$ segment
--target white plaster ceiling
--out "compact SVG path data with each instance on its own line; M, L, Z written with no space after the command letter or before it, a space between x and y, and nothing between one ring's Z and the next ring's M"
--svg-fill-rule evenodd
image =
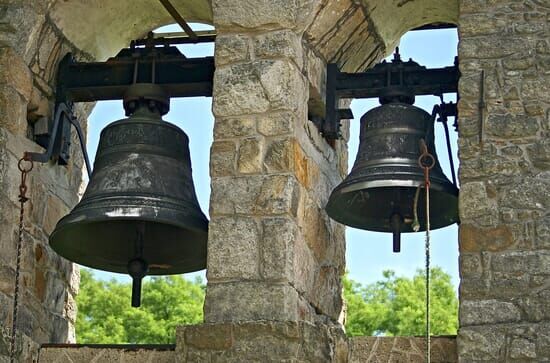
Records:
M158 0L58 0L51 9L50 14L51 19L66 37L78 48L88 53L98 60L103 60L115 54L122 48L129 45L130 41L144 36L148 32L158 27L175 22ZM170 0L173 5L188 22L212 23L212 14L210 0Z
M392 52L402 35L410 30L426 24L437 22L457 24L459 11L458 4L458 0L362 0L362 3L378 34L385 44L387 52Z

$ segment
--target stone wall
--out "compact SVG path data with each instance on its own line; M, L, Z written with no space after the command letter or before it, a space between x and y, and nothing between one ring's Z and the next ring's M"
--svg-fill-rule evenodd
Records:
M395 362L422 363L426 361L426 343L425 338L421 337L354 337L350 339L349 348L349 363L390 363ZM431 354L430 358L432 363L457 363L456 337L431 337Z
M175 345L83 345L75 344L71 345L63 344L49 344L41 347L39 353L39 358L38 363L50 363L73 362L77 363L100 362L133 363L175 363Z
M497 361L502 362L540 362L550 360L550 103L550 4L546 1L498 1L461 0L460 6L459 33L460 37L459 52L461 75L459 87L461 99L459 105L459 146L461 191L460 196L460 329L458 339L458 352L461 362ZM484 92L485 108L480 100L481 70L485 73Z
M213 1L214 23L218 33L216 44L216 71L214 80L213 111L216 118L211 156L212 194L210 204L210 225L208 257L208 285L205 306L205 320L210 323L260 320L326 322L336 324L342 308L340 276L345 272L343 227L330 220L323 210L331 188L339 182L345 172L347 159L344 142L339 141L334 150L321 137L312 122L307 120L310 77L322 76L312 66L317 60L303 37L312 5L304 2L265 2L261 11L253 8L254 1L239 2Z
M49 5L45 2L3 2L0 6L0 251L0 330L0 361L5 361L9 352L9 338L11 331L13 297L15 278L16 247L19 214L18 189L21 179L17 164L25 151L42 152L42 148L32 141L33 123L42 117L51 117L55 74L58 60L72 48L49 22L46 16ZM27 180L29 201L25 205L26 210L22 249L21 281L17 347L18 361L25 362L35 361L39 343L75 341L74 324L76 316L75 296L78 288L79 273L76 267L53 252L48 245L48 236L57 222L78 200L77 194L81 181L83 162L75 135L73 135L72 162L67 166L61 167L36 163ZM89 108L81 104L77 109L77 115L81 121L85 119Z

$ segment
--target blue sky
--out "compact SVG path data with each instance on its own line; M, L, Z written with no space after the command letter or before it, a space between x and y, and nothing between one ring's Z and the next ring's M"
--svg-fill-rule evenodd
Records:
M402 234L402 252L395 255L392 251L390 234L363 231L347 227L346 233L347 242L346 267L352 279L362 283L369 283L381 279L383 270L392 269L400 276L412 276L417 269L424 267L424 233ZM207 214L210 191L209 164L209 153L212 137L214 120L211 111L211 99L204 97L171 99L171 111L163 119L179 126L188 134L190 141L190 148L193 170L193 178L199 202L203 211ZM457 51L457 34L455 29L408 32L401 40L400 52L405 61L410 57L422 65L432 68L452 65ZM457 225L432 232L432 265L438 265L451 275L454 285L458 287L458 246ZM90 160L94 161L100 131L111 122L125 117L121 101L99 101L89 117L88 130L88 149ZM367 100L354 100L351 107L355 117L351 124L351 135L349 145L349 168L353 164L357 150L359 134L359 119L368 110L378 105L378 101L374 99ZM440 125L436 125L436 148L442 168L450 179L450 169L447 156L443 131ZM184 45L179 48L189 57L201 57L213 54L213 44ZM415 105L424 109L430 113L434 105L439 102L438 98L429 96L418 97ZM131 281L126 275L114 274L96 271L95 275L103 279L115 278L122 281ZM451 131L451 140L456 165L456 133ZM196 273L186 274L186 277L205 276L204 270ZM172 26L161 28L162 31L178 31ZM445 100L455 100L454 95L446 95Z

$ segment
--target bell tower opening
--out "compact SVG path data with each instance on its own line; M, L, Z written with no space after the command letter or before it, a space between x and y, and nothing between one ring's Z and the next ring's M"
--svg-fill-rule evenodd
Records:
M346 228L347 276L344 285L346 305L346 333L353 336L370 335L396 335L417 336L425 334L425 233L401 233L401 251L397 253L392 252L392 239L391 234ZM458 328L458 288L459 282L458 259L458 227L456 223L430 232L431 244L430 258L431 272L431 313L432 335L455 335ZM410 58L428 68L445 67L453 65L457 51L458 38L456 29L412 30L401 38L398 50L405 62ZM351 108L356 118L350 122L349 154L348 169L352 168L359 145L360 116L380 105L378 99L359 99L352 101ZM436 121L434 126L435 151L443 172L448 180L453 180L444 127L441 122ZM449 117L448 124L451 154L454 162L454 175L458 172L457 135L453 126L454 119ZM433 96L417 96L413 105L431 114L434 106L441 103L441 98ZM445 94L443 101L457 103L455 94ZM385 60L390 62L394 56L390 56Z
M178 275L158 276L148 276L143 279L142 300L140 309L131 308L129 297L131 293L132 278L126 274L113 273L81 267L81 286L77 298L78 312L76 326L76 338L78 343L94 344L133 343L163 344L174 343L175 327L179 325L201 323L203 319L204 292L206 283L205 270ZM212 105L212 97L170 98L170 109L163 119L183 130L188 137L192 172L192 180L200 208L208 216L210 191L209 158L213 135L214 120L211 109ZM114 121L126 117L122 101L115 101L98 101L88 119L87 146L90 161L95 160L102 130ZM214 55L214 42L206 43L176 45L179 51L189 58L210 57ZM153 31L155 37L171 37L183 32L179 25L173 24L158 28ZM205 24L190 23L192 30L196 32L213 31L213 27ZM109 309L100 308L102 301L110 305ZM89 181L85 175L83 186ZM132 329L132 325L140 327Z

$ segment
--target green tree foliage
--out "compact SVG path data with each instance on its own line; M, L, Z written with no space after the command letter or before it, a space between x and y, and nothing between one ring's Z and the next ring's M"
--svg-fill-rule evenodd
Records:
M130 307L131 293L130 283L122 283L112 280L107 282L95 279L91 271L82 268L80 291L77 298L78 310L76 329L78 343L173 343L175 339L175 328L179 325L200 323L203 319L204 286L201 281L190 282L179 276L157 277L148 279L144 282L141 308ZM425 330L425 287L424 272L420 269L412 278L396 277L393 271L384 271L382 280L364 286L346 277L344 279L344 294L347 306L346 332L350 335L402 335L406 336L423 335ZM431 323L433 335L456 334L458 323L458 301L449 275L438 268L433 268L431 278Z
M346 328L347 334L352 336L363 335L412 336L425 335L425 270L418 270L412 278L396 277L393 271L388 270L383 272L383 280L364 286L346 277L344 279L344 295L347 306L347 315ZM431 269L431 291L430 318L432 335L456 335L458 324L458 301L451 281L451 277L440 268Z
M131 284L118 282L114 280L108 282L94 279L92 272L86 269L81 269L81 280L80 289L77 299L78 312L76 325L77 343L173 343L175 339L175 327L179 325L201 323L203 318L204 287L200 279L192 283L178 275L148 278L144 282L142 292L142 301L140 309L130 307L131 295Z

